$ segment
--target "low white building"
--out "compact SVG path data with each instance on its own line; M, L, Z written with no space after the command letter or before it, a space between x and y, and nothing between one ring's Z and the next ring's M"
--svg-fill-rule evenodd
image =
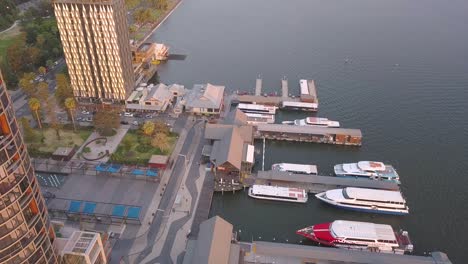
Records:
M198 84L194 85L193 89L186 94L185 99L186 103L185 107L186 111L196 114L213 115L219 115L223 107L224 101L224 94L225 86L220 86L214 85L207 83L209 84Z
M75 231L66 241L66 243L60 251L60 255L62 259L62 263L67 264L77 263L84 264L103 264L107 263L106 254L105 254L100 234L93 232Z
M126 107L128 111L156 112L164 112L173 102L175 97L179 97L185 94L185 89L183 85L173 84L169 86L161 83L157 85L150 85L146 87L140 87L129 96Z

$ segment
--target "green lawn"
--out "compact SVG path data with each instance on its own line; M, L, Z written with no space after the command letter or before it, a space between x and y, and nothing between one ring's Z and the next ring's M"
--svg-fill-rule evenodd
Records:
M93 130L87 129L79 129L75 134L72 130L64 129L60 130L60 139L57 138L56 130L49 128L44 128L43 130L35 129L37 136L37 140L26 141L29 151L32 156L46 156L51 154L59 147L66 147L81 146L91 134Z
M121 142L116 151L112 154L110 159L112 162L124 164L147 165L148 162L152 155L170 155L177 141L177 135L172 133L169 137L169 141L171 146L168 151L162 151L161 149L157 148L151 146L151 138L143 135L140 135L139 132L129 131L124 137ZM128 141L132 142L129 150L126 150L124 146L124 141Z
M3 34L5 35L0 35L0 61L1 61L5 58L6 54L7 48L19 38L22 36L19 34Z

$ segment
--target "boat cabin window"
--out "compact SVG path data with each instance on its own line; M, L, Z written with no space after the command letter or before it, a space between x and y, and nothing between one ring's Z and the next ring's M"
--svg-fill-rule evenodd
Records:
M392 240L378 240L378 242L387 243L396 244L396 241Z
M347 194L346 189L343 189L342 192L343 197L347 199L351 199Z

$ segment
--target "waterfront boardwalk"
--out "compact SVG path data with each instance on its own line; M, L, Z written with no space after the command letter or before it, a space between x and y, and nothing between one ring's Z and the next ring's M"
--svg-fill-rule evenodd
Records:
M362 142L362 134L361 130L357 129L334 128L311 126L297 126L278 124L258 124L255 129L254 136L256 139L263 138L277 140L308 142L355 146L360 146Z
M302 188L311 193L317 193L332 189L337 189L347 187L356 187L377 189L390 190L399 190L399 185L393 182L364 179L356 179L340 177L311 175L305 174L296 174L288 172L272 171L259 171L257 174L252 176L255 180L255 184L261 184L278 186Z
M212 172L207 172L199 198L198 204L192 224L191 231L189 235L190 238L196 238L198 234L200 224L208 218L211 206L214 189L214 176Z

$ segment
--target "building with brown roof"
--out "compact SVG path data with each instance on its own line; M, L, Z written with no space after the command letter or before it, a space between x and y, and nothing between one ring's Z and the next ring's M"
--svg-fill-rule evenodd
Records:
M213 144L210 157L210 160L216 170L220 172L243 174L250 174L254 163L253 129L253 126L243 125L211 124L207 124L205 131L205 138L211 140Z
M200 229L197 240L193 240L189 241L183 263L186 264L235 264L239 263L239 257L240 251L238 245L231 243L233 236L233 225L218 216L215 216L205 221L200 224Z

